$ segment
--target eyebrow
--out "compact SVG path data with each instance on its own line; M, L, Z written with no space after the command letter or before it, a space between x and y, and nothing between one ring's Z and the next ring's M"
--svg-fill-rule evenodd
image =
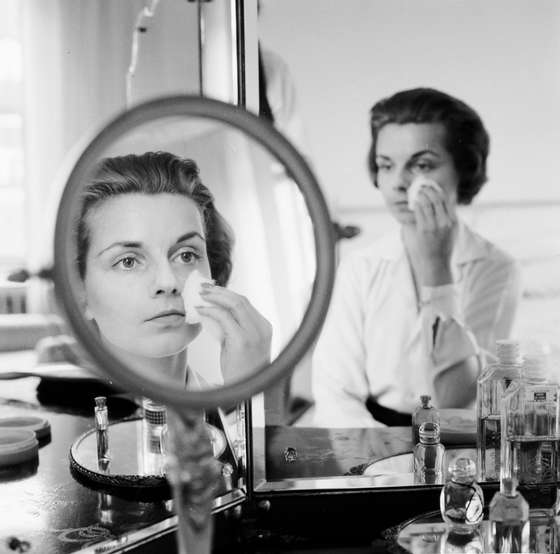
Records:
M196 237L200 238L203 242L206 242L206 240L199 232L195 231L191 231L182 235L177 239L176 244L190 239Z
M130 248L142 248L142 242L122 241L118 241L111 244L102 250L97 254L97 258L99 256L108 250L115 247ZM182 235L176 240L175 245L185 241L196 237L200 238L203 242L206 242L204 237L200 233L196 231L192 231Z
M411 158L414 159L426 154L430 154L437 157L440 157L440 154L432 150L428 149L423 149L425 150L418 151L411 155ZM383 159L390 160L393 159L389 156L381 154L376 154L376 159Z
M415 153L410 157L412 158L416 158L420 157L425 154L429 154L433 155L437 157L440 157L440 154L432 150L428 149L425 149Z

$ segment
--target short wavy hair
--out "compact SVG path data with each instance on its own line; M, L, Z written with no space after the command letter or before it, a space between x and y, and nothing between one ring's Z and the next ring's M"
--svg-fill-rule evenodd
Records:
M87 214L96 205L109 198L124 194L138 193L152 195L163 193L183 195L193 200L200 210L205 229L207 250L212 278L221 286L225 286L230 278L232 266L233 233L229 225L215 207L213 195L200 179L198 166L193 160L179 157L171 153L158 151L145 153L141 155L129 155L104 158L97 166L92 180L84 188L80 213L76 228L77 236L77 263L80 276L85 278L87 254L90 246L90 231L87 224Z
M432 88L417 88L398 92L377 102L370 110L370 124L372 140L368 156L368 167L374 184L377 188L377 177L376 150L379 131L389 123L403 124L410 123L441 123L446 131L445 145L452 158L460 179L458 185L457 198L458 204L470 204L487 180L486 164L490 145L489 136L479 115L470 107L462 101L448 94Z

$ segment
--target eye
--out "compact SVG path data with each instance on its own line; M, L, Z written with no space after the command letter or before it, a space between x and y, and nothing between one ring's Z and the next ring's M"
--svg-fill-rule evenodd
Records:
M189 265L194 264L200 260L201 258L200 254L192 250L181 250L175 255L174 259L181 263Z
M422 172L425 172L430 171L434 169L434 164L428 161L424 160L418 160L414 165L415 168Z
M127 270L131 270L135 268L138 264L139 263L137 259L135 257L131 256L127 256L122 258L115 263L113 267L119 267L122 269Z
M386 172L390 171L392 165L385 162L381 163L376 163L378 172Z

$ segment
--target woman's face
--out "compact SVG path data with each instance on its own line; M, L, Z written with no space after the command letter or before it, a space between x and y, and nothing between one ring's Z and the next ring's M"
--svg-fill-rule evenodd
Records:
M439 123L411 123L401 124L389 123L379 130L376 147L377 183L387 206L399 223L408 224L416 223L414 213L407 206L407 192L414 178L419 175L432 179L438 183L443 190L451 207L456 206L458 185L460 179L451 155L445 147L445 127Z
M173 355L183 350L200 332L200 324L193 325L185 323L185 310L181 294L186 278L195 269L210 277L203 223L198 207L190 198L177 194L148 195L133 193L112 197L94 206L86 218L90 239L90 246L86 259L85 288L87 317L95 321L103 338L119 350L150 358L159 358Z

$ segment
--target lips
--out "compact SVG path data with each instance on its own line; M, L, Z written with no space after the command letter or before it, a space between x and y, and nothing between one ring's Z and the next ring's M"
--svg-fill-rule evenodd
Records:
M159 313L152 317L147 319L147 321L155 321L159 320L172 319L176 317L185 318L185 313L178 310L167 310Z

